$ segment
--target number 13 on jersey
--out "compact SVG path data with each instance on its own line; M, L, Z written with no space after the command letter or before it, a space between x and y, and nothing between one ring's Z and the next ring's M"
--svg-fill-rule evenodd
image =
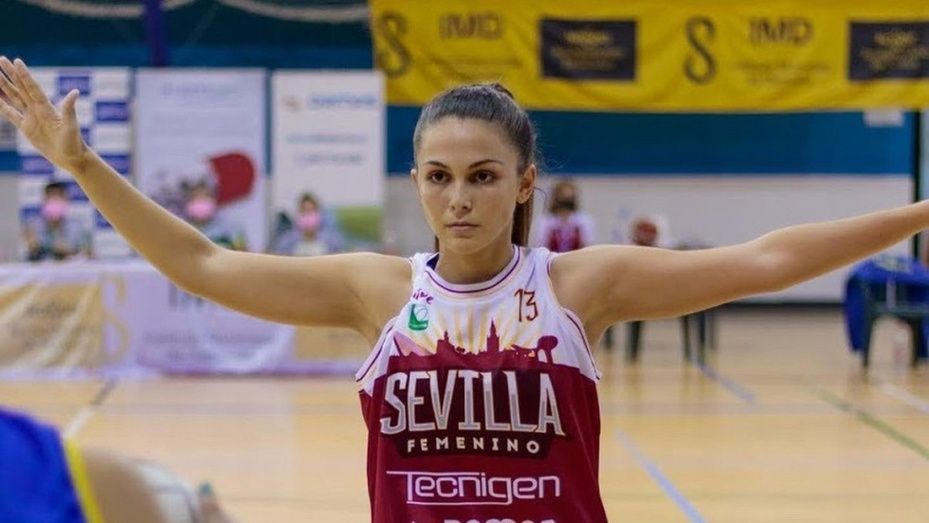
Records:
M535 291L533 291L522 289L518 289L514 294L518 302L518 322L526 322L535 320L539 314L537 305L535 301Z

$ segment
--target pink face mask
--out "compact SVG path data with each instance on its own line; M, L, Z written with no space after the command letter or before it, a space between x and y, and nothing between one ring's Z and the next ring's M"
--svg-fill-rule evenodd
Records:
M69 204L68 201L60 198L50 198L43 203L40 211L43 218L49 221L59 221L64 217L68 209Z
M300 230L306 232L312 232L317 231L321 223L321 217L319 212L313 211L300 214L297 219L297 225Z
M186 212L189 217L198 221L206 221L211 219L216 213L216 203L213 199L206 197L196 197L189 201L186 206Z

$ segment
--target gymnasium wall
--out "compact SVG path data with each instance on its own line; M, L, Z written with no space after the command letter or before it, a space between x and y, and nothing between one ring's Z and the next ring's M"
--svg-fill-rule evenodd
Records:
M609 243L615 236L612 231L624 220L641 213L656 213L666 217L673 239L715 245L726 245L749 240L778 227L804 222L840 218L910 202L913 194L914 120L912 115L845 113L737 114L618 114L534 112L546 173L541 185L544 189L561 176L573 177L580 185L583 208L594 217L599 242ZM412 152L410 141L417 111L410 108L391 108L388 112L388 188L387 227L403 251L430 249L431 240L407 178ZM841 271L772 296L758 297L764 301L840 301L843 277ZM908 243L897 245L895 251L909 253ZM545 195L541 193L538 207L544 207Z
M664 214L674 238L723 245L747 240L772 229L793 223L846 216L912 201L914 173L914 122L910 114L869 123L865 115L857 112L769 114L614 114L538 111L531 114L538 125L547 181L563 176L574 176L581 186L584 207L598 221L600 241L608 242L619 216L643 212ZM208 3L196 3L165 13L171 66L366 69L373 65L370 34L365 23L302 23L262 18ZM4 54L25 56L33 65L149 65L144 28L139 20L94 20L55 15L21 2L12 2L0 18ZM388 110L385 221L387 236L401 253L431 248L431 239L406 176L412 158L411 139L418 108L393 106ZM15 178L1 174L16 172L15 161L0 149L0 261L15 250L16 221L5 218L15 201ZM796 288L779 297L788 300L839 300L840 274ZM542 194L537 207L545 207ZM46 34L57 35L52 43Z

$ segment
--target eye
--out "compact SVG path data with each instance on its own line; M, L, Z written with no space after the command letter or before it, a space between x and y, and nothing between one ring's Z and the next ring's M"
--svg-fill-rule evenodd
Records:
M426 179L434 183L440 183L438 184L445 183L448 179L449 176L445 171L433 171L428 174Z
M496 180L496 175L491 171L479 171L474 174L474 179L477 183L482 184L486 184L491 183Z

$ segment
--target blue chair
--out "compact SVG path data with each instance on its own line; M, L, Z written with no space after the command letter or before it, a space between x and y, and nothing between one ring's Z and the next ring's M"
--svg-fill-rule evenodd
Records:
M847 331L852 350L861 353L863 367L867 368L870 363L870 350L873 327L878 320L884 317L895 317L907 324L911 330L912 350L911 363L914 367L929 355L927 344L929 340L929 270L914 258L885 255L868 260L856 266L851 272L847 281L844 308Z

